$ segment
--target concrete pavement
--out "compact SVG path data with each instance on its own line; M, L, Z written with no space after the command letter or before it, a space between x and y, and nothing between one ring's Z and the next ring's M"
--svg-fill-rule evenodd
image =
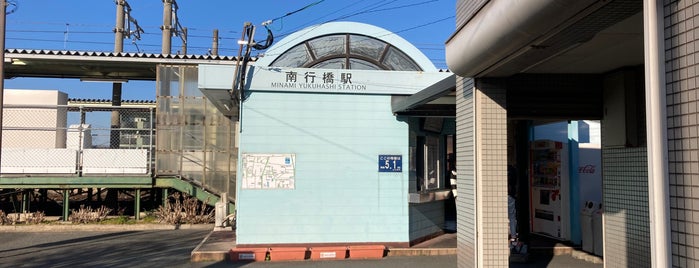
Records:
M456 256L457 248L456 233L447 233L408 248L387 248L386 257L378 260L357 260L349 259L329 261L316 261L308 260L292 262L243 262L233 263L229 261L229 250L235 246L235 233L229 229L217 229L206 236L202 241L192 252L192 260L197 267L228 267L232 264L236 267L456 267ZM571 267L575 268L602 267L602 259L578 250L571 246L551 239L546 239L542 237L531 243L532 253L525 263L511 262L509 267Z
M404 248L403 252L414 252L409 256L401 256L398 249L389 249L388 256L377 260L354 260L278 262L234 263L224 260L215 260L192 262L194 254L198 251L228 251L234 243L232 233L212 232L213 225L185 226L178 227L163 225L158 226L118 225L67 225L63 226L16 226L0 226L0 267L151 267L155 266L170 267L363 267L457 267L455 234L449 234L414 246L412 251ZM511 263L511 267L603 267L600 265L573 258L570 254L558 255L548 254L544 251L539 254L533 255L527 263ZM434 249L450 249L439 253Z
M225 267L266 268L299 267L334 268L358 268L371 267L394 268L402 268L447 267L457 267L457 259L456 255L443 255L439 256L389 256L379 260L353 260L315 261L278 262L233 263L224 261L218 262L208 262L192 263L192 267L202 267L212 268ZM517 268L532 268L547 267L556 268L560 267L579 268L601 268L603 264L595 264L579 260L574 258L569 255L562 255L558 256L538 256L532 259L527 263L510 263L510 267Z

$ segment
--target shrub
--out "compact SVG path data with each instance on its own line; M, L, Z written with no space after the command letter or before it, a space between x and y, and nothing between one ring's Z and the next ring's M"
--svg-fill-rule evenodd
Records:
M78 210L71 210L71 213L69 217L69 220L74 223L89 223L98 222L106 219L107 215L111 213L112 209L102 206L96 209L88 207L87 208L82 204Z
M45 219L45 213L42 211L38 211L30 214L27 218L27 223L32 224L38 224L42 223Z
M18 223L24 222L30 224L37 224L42 223L45 219L45 214L43 211L39 211L30 213L18 213L7 215L4 211L0 210L0 225L14 225Z
M170 224L191 224L210 223L214 221L214 210L203 203L192 197L185 194L180 195L180 193L174 193L172 196L175 202L167 202L165 206L161 206L156 209L154 215L159 222L164 222ZM182 201L180 201L180 197L182 197Z
M14 224L14 221L9 218L4 211L0 210L0 225L7 225Z

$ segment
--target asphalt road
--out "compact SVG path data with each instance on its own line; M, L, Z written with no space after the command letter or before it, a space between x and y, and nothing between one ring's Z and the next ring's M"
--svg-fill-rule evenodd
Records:
M0 267L213 267L356 267L456 267L456 256L421 257L392 257L379 260L354 260L248 263L213 262L193 263L189 261L191 252L211 230L207 229L184 230L116 231L77 231L71 232L61 231L39 232L0 232Z
M205 229L197 230L161 230L139 231L86 231L64 232L16 232L0 233L0 267L157 267L190 267L189 261L190 253L211 230Z
M348 267L385 267L389 268L430 267L456 267L457 261L456 256L387 257L379 260L355 260L276 262L236 263L225 262L193 263L189 261L191 252L211 230L207 229L182 229L178 230L116 231L77 231L23 232L0 232L0 267L201 267L243 267L247 268L264 267L321 267L325 268ZM602 267L565 256L547 257L540 256L525 264L511 264L511 267Z

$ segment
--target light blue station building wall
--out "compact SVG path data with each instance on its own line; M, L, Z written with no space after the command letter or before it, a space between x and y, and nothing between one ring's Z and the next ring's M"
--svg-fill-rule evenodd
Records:
M240 138L240 153L292 153L296 156L295 189L253 190L238 189L238 244L282 243L361 242L381 242L408 241L408 173L378 173L378 156L382 154L401 155L408 160L408 124L397 120L390 110L390 96L374 95L342 95L295 93L255 93L251 94L243 106L242 132Z
M420 71L361 70L272 66L275 56L265 56L248 69L246 97L240 108L239 158L237 180L237 241L238 245L329 243L405 243L440 230L443 221L443 203L409 204L409 194L415 186L415 174L410 172L411 159L410 148L415 146L411 133L418 124L415 118L405 118L394 115L391 109L392 96L413 94L451 75L437 71L424 55L400 37L373 26L356 23L328 23L295 33L279 41L280 46L270 48L265 54L278 56L305 40L337 33L356 33L365 36L382 36L381 40L410 55ZM294 155L293 187L251 188L244 184L244 155L273 155ZM199 65L199 88L206 92L219 92L231 89L234 66ZM379 155L399 155L402 160L401 172L379 172ZM433 214L442 218L437 220L430 218Z

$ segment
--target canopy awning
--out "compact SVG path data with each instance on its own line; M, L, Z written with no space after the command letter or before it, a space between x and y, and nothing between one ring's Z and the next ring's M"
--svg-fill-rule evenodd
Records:
M642 63L642 42L636 42L636 36L642 37L635 24L614 28L613 32L599 33L611 28L642 10L642 6L639 1L550 0L515 1L493 0L484 5L474 16L455 32L446 44L446 60L450 70L460 76L469 77L505 77L520 73L600 73L624 66ZM583 51L585 56L563 63L551 61L564 55L578 55ZM598 62L591 65L591 61Z
M403 115L437 117L455 117L456 113L454 92L456 83L456 78L453 74L436 83L410 96L392 96L392 110L394 114Z

